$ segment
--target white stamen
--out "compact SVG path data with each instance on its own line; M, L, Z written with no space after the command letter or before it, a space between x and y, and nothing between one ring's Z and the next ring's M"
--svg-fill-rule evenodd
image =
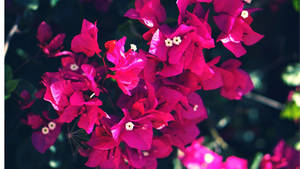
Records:
M54 122L50 122L48 123L48 127L50 130L54 130L56 127L56 123Z
M79 70L77 69L80 67L76 64L74 63L70 65L70 69L73 71Z
M197 104L195 106L194 104L193 111L197 111L199 107Z
M145 19L143 19L143 20L145 24L146 26L147 24L147 26L152 28L154 25L152 21Z
M124 157L124 161L127 165L128 164L128 160L125 158Z
M241 17L244 19L246 19L249 15L248 11L247 10L243 10L241 13Z
M165 41L165 45L168 47L172 47L173 45L173 43L171 39L169 38L168 37Z
M206 163L210 163L214 160L214 156L209 153L207 153L204 155L204 159Z
M149 152L145 151L142 151L143 155L146 157L150 155Z
M90 95L90 99L94 97L95 95L95 93L93 93Z
M44 135L48 134L49 132L49 131L48 127L43 127L42 130L41 130Z
M134 44L130 44L130 48L134 51L137 51L137 46Z
M177 36L173 38L173 42L175 45L179 45L182 41L180 36Z
M236 40L230 35L232 34L229 34L229 38L231 42L238 43L239 43L241 42Z
M125 125L125 129L128 131L132 131L134 127L134 124L131 122L127 122Z
M235 43L240 43L240 41L235 40L231 35L230 33L226 38L221 39L221 42L224 43L232 42Z
M220 40L222 41L221 42L223 43L227 43L231 40L227 37Z
M163 124L157 128L155 129L160 130L162 129L167 125Z

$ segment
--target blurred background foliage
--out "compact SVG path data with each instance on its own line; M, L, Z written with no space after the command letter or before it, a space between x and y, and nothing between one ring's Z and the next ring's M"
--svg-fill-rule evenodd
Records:
M51 105L43 101L36 101L30 109L21 110L19 104L22 100L20 94L25 88L34 98L34 93L42 87L40 82L43 73L57 71L60 66L60 58L48 58L40 51L36 37L37 28L41 21L45 21L50 24L55 34L66 33L65 48L70 49L70 43L73 37L80 32L82 20L97 21L99 32L98 40L100 48L104 49L104 42L108 40L117 39L127 35L127 49L132 42L142 49L147 50L148 46L142 38L142 34L147 30L145 26L135 21L123 17L124 13L130 8L134 6L134 0L5 0L5 40L10 43L5 58L5 167L11 169L31 169L48 168L83 169L86 159L76 154L77 141L67 136L70 132L68 127L64 127L62 132L55 144L44 154L38 153L31 144L31 137L32 129L24 125L21 121L30 112L39 113L43 110L51 110ZM278 141L283 138L291 145L300 150L299 133L300 103L299 23L299 0L254 0L250 6L264 9L255 14L252 28L265 36L260 42L253 46L247 48L248 53L240 59L243 63L242 68L249 72L255 85L254 91L239 101L230 101L221 97L217 91L199 92L208 110L209 119L199 124L201 135L206 137L206 145L224 156L234 155L248 159L252 169L257 168L257 164L263 153L270 153ZM176 0L160 0L166 8L168 18L167 23L171 25L176 24L178 12L176 6ZM205 51L206 61L220 55L227 59L235 57L218 43L216 49ZM170 157L166 159L159 160L158 168L182 168L178 160L173 160L176 156L175 150ZM218 35L218 31L213 24L213 37ZM82 132L82 138L86 138Z

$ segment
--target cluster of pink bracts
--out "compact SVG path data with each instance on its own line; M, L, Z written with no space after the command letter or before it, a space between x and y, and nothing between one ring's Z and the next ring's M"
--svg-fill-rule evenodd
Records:
M70 51L63 50L63 42L66 34L59 34L53 37L51 28L46 22L42 22L38 28L37 35L42 51L50 57L62 56L61 60L62 66L58 72L48 72L44 74L42 82L46 89L43 99L50 102L57 113L58 118L52 120L45 111L42 117L31 113L24 122L36 130L32 136L32 143L38 151L43 153L54 143L60 132L62 124L73 122L75 118L79 118L77 126L92 136L86 144L90 147L87 149L80 149L80 154L89 158L85 165L90 167L111 168L157 168L156 159L169 156L174 146L185 152L185 156L181 156L184 165L188 168L196 168L198 163L190 159L189 152L194 152L193 148L186 149L186 145L192 143L199 135L197 124L207 118L207 113L200 96L195 91L219 90L222 96L229 99L239 99L254 87L248 74L240 68L241 62L235 59L228 59L218 66L220 56L207 61L203 53L204 49L214 48L216 42L220 42L237 57L244 55L246 51L242 44L247 45L252 45L259 41L263 36L253 31L250 26L252 20L251 13L258 9L244 9L244 2L240 0L176 0L179 12L177 28L172 28L165 24L166 18L166 12L159 0L135 0L135 9L129 9L124 16L138 20L150 29L143 36L150 46L148 51L137 50L138 46L131 44L129 50L125 51L125 46L126 37L116 40L105 42L106 53L101 57L97 36L98 30L96 25L86 20L83 21L81 32L73 38ZM247 161L236 157L230 157L222 164L222 157L202 146L198 142L194 142L191 146L201 148L194 153L203 154L202 162L198 168L232 169L239 165L239 169L247 168ZM114 79L123 93L116 104L122 111L122 118L111 112L106 112L101 109L102 101L97 97L103 93L110 92L100 83L109 78ZM210 14L221 32L216 40L212 38L212 32L208 20ZM103 59L103 64L90 60L95 54ZM208 10L203 7L203 3L213 5L213 11ZM110 67L105 62L105 58L114 65L114 67ZM186 7L193 5L193 11L189 12Z

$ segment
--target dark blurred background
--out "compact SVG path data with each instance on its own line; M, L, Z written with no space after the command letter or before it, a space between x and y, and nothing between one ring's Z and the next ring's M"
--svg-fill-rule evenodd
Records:
M30 112L39 112L44 109L52 109L47 102L37 101L30 109L21 110L19 105L21 92L25 89L32 93L43 87L40 83L43 73L57 71L60 66L60 58L47 58L40 51L36 37L37 26L44 20L51 25L54 35L61 33L66 33L65 48L69 49L73 37L80 32L82 20L86 19L92 22L96 21L99 29L98 40L100 48L104 49L104 42L108 40L117 39L127 35L127 49L132 42L144 50L148 48L141 35L147 30L145 26L134 20L130 20L122 16L128 9L134 7L134 0L5 0L5 39L9 41L9 47L5 57L6 76L5 117L5 168L10 169L42 169L52 168L79 169L88 168L83 165L87 159L76 154L70 144L66 136L67 130L63 127L63 133L52 147L44 154L38 153L32 145L31 140L32 129L20 122ZM283 138L292 146L299 146L299 118L300 114L299 107L299 97L288 101L289 91L295 91L300 79L299 50L299 0L254 0L249 6L263 9L253 15L254 20L251 26L255 31L265 36L260 42L250 47L246 47L248 53L240 59L243 63L242 68L249 72L255 84L255 88L251 94L238 101L230 101L221 97L217 91L199 92L209 112L209 119L200 124L201 136L206 136L206 145L225 156L234 155L248 159L249 166L257 154L271 152L278 141ZM167 10L168 24L176 23L178 13L175 0L160 0ZM227 59L235 57L218 43L216 49L205 51L207 61L220 55ZM159 161L158 169L174 168L172 159L177 156L175 150L170 157ZM8 35L14 25L18 25L18 30L10 39ZM215 141L216 137L222 137L227 147ZM217 36L219 32L215 27L212 35Z

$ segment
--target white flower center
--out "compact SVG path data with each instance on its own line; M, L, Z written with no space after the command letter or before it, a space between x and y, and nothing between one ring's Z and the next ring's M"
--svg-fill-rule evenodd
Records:
M179 45L182 41L180 36L177 36L173 38L173 42L175 45Z
M194 104L193 111L197 111L199 107L197 104L195 106Z
M134 124L131 122L127 122L125 125L125 129L128 131L132 131L134 127Z
M48 123L48 127L50 130L54 130L56 127L56 123L54 122L50 122Z
M248 11L247 10L243 10L241 13L241 17L244 19L246 19L249 15Z
M206 163L210 163L214 160L214 156L209 153L207 153L204 155L204 159Z
M172 47L173 45L173 43L171 39L169 38L168 37L165 41L165 45L168 47Z
M41 130L44 135L48 134L49 132L49 131L48 127L43 127L42 130Z
M130 44L130 48L134 51L137 51L137 46L134 44Z
M74 63L70 65L70 69L73 71L79 70L77 69L80 67L76 64Z

